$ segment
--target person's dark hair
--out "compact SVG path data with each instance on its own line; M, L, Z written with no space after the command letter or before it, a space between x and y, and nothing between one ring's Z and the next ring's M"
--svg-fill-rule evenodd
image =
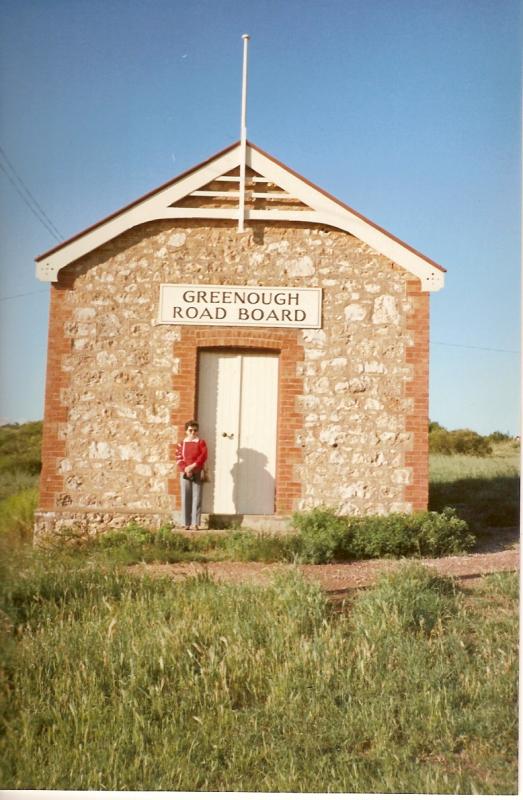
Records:
M190 420L185 423L185 431L187 431L189 427L195 428L197 430L199 429L199 425L197 421L195 420Z

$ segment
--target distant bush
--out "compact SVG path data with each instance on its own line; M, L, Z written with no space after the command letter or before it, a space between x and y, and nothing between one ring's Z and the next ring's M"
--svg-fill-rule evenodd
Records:
M503 433L499 431L492 432L487 438L490 442L496 443L500 443L504 442L513 441L513 437L507 433Z
M33 475L39 474L41 467L41 455L42 421L11 424L0 426L0 472L23 471Z
M471 430L467 429L448 430L437 423L430 423L429 428L429 448L432 453L440 453L448 455L455 454L465 454L483 457L492 454L491 437L485 437Z
M306 512L298 512L293 515L293 525L299 533L297 544L297 555L307 563L329 563L337 560L416 556L438 556L468 551L474 546L475 538L469 531L467 523L458 517L453 509L447 507L442 513L430 512L419 512L412 514L391 514L387 516L353 517L339 517L330 509L322 508Z

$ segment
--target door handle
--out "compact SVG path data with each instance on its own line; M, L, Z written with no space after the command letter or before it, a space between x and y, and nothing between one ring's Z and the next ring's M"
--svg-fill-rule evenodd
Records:
M227 438L232 439L234 438L234 434L232 433L229 434L225 432L223 432L222 435L223 438Z

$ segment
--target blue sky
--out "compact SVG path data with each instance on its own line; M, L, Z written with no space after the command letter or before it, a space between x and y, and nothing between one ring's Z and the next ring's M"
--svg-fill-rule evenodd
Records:
M446 288L431 296L431 418L448 427L470 427L484 433L499 430L519 433L520 263L521 3L512 0L61 0L0 0L0 298L0 334L0 419L5 420L42 419L47 339L48 289L34 277L34 258L57 242L18 194L27 189L63 237L68 237L239 139L242 33L250 33L248 137L260 147L448 269Z

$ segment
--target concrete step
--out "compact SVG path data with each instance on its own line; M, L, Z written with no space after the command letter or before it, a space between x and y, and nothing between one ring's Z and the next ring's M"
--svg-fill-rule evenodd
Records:
M202 514L201 521L201 526L202 532L222 532L229 533L233 530L252 530L271 533L283 533L291 531L291 516L263 515L223 514Z

